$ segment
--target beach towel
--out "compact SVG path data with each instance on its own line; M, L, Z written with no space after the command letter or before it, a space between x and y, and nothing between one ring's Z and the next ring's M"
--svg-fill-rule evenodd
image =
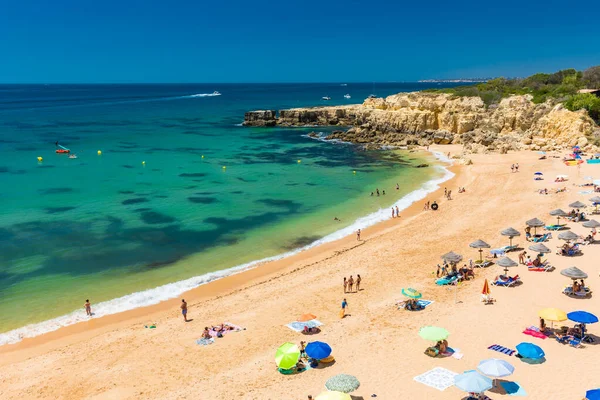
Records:
M245 330L245 328L243 328L234 324L228 323L229 322L224 322L224 325L227 326L234 328L233 330L224 330L222 333L223 335L231 332L238 332L242 330ZM218 336L218 332L211 328L209 331L210 336L212 337L216 337Z
M417 303L418 305L423 307L424 308L433 303L435 301L425 300L417 300Z
M512 350L502 346L495 344L493 345L488 347L488 349L495 351L511 356L516 352L516 350Z
M305 326L309 328L313 328L318 327L323 325L321 322L315 319L316 320L312 320L304 322L300 322L296 321L288 324L286 325L285 326L299 333L303 331Z
M577 193L582 194L592 194L593 192L593 190L586 190L584 191L580 191Z
M197 345L206 346L214 343L214 338L207 339L203 338L196 340Z
M464 354L462 354L459 348L451 348L447 349L450 351L452 357L459 360L463 358Z
M145 325L144 328L153 329L157 328L156 327L156 324L152 324L150 325Z
M528 328L523 331L524 334L532 336L538 338L542 339L546 339L547 337L546 335L540 332L538 331L540 330L536 330L529 328Z
M507 394L511 396L527 396L527 394L523 388L516 382L505 381L501 381L500 384Z
M443 391L448 388L454 385L454 377L459 374L441 367L437 367L413 378L414 380L423 384L429 386L438 390Z

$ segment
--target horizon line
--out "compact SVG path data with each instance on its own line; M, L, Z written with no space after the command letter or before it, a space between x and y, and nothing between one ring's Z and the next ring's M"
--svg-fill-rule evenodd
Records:
M371 84L394 83L432 83L432 81L443 83L460 83L462 82L449 82L452 81L464 81L463 83L470 83L469 81L473 81L472 83L478 83L479 80L488 80L494 78L433 78L429 79L425 79L406 81L323 81L307 82L309 81L297 82L292 81L286 82L198 82L56 82L52 83L42 82L0 82L0 85L44 85L48 86L53 85L187 85L191 84L214 85L237 85L244 84L248 85L281 84Z

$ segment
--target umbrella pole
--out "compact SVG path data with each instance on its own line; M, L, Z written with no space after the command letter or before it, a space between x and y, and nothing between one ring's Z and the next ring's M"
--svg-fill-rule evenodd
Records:
M480 255L479 257L479 261L483 261L483 257L482 255L483 251L480 247L479 251Z
M560 217L557 217L557 225L560 225Z
M510 236L509 239L510 247L512 247L512 236Z

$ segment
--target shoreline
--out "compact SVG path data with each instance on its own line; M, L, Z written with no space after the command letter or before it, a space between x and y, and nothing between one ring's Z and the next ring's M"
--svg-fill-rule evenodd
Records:
M0 335L17 335L22 331L53 322L56 323L45 331L29 336L22 336L18 339L7 339L4 343L0 343L0 354L31 348L73 335L84 334L91 325L92 331L103 331L116 324L120 326L130 320L144 319L148 323L148 314L152 315L171 308L177 308L178 304L171 304L181 297L187 297L189 306L193 306L192 301L201 301L209 297L217 298L249 288L254 285L244 285L244 279L255 280L268 276L286 269L285 263L301 264L303 260L310 260L314 263L325 260L339 253L357 246L346 248L348 241L354 238L354 233L359 227L366 234L379 235L390 229L393 221L389 217L389 209L384 208L358 218L350 225L333 232L305 246L280 254L229 268L171 283L143 291L136 292L100 303L103 304L126 299L139 294L154 292L171 285L192 284L176 294L169 293L169 297L160 299L150 304L135 306L89 319L80 310L48 320L32 324L6 332ZM437 160L433 167L442 171L444 176L434 178L424 182L419 188L407 193L390 206L399 206L403 219L417 215L419 206L417 202L429 196L438 196L442 183L451 181L456 178L457 169L451 160L445 156L445 152L433 150L429 154ZM83 318L63 325L58 322L76 314L82 314ZM203 289L207 290L206 294L195 293ZM309 267L310 263L299 268ZM201 282L193 284L196 280Z

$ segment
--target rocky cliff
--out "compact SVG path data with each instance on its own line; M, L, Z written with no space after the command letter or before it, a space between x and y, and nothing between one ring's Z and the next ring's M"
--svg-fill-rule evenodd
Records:
M358 105L291 109L278 111L256 111L246 113L244 126L315 126L319 125L344 126L347 130L334 132L329 138L359 143L370 143L382 145L425 145L433 143L464 143L466 151L479 152L491 150L504 151L515 149L550 150L564 148L578 144L588 151L598 151L588 140L600 135L600 129L585 111L571 112L558 103L548 102L534 105L530 96L513 96L502 100L499 104L487 107L479 97L458 97L446 94L415 92L392 95L386 98L371 98Z

